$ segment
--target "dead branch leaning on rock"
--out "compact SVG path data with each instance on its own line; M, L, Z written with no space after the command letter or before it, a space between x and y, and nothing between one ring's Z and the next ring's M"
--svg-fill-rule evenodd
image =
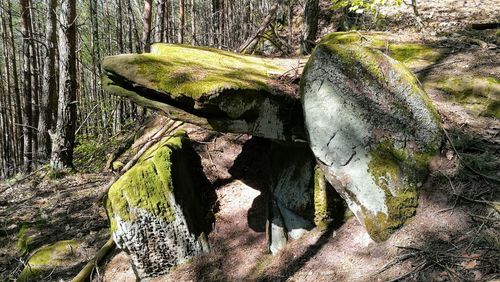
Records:
M152 138L146 143L144 145L132 159L128 161L126 165L117 173L105 188L101 192L98 198L98 201L101 202L108 191L113 184L138 161L141 156L161 138L165 135L171 134L175 130L180 127L184 123L179 121L169 120L166 125L161 128L158 132L154 134Z

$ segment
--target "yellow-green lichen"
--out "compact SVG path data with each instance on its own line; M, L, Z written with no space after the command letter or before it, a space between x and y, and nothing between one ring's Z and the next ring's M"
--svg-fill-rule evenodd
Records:
M500 79L492 77L473 76L467 75L463 75L461 76L447 76L432 80L432 79L423 84L427 88L432 88L440 90L450 95L455 102L459 103L479 115L500 118Z
M332 216L330 213L330 209L333 208L328 205L332 204L329 202L327 193L326 180L324 175L320 168L316 166L315 170L314 179L314 222L316 226L319 230L324 230L328 227L332 220Z
M397 38L385 33L377 32L337 32L327 35L322 39L322 43L337 44L356 44L380 50L395 59L403 63L408 67L424 67L437 62L444 55L445 50L441 48L435 48L424 44L414 43L406 43L396 42Z
M28 235L28 231L29 231L28 225L24 224L22 224L18 232L17 237L18 241L17 242L17 247L19 251L23 254L27 253L29 250L29 246L31 243L33 239L32 237Z
M327 42L331 44L347 44L360 43L366 46L369 46L375 48L385 48L388 42L388 37L386 34L378 32L371 33L351 32L335 32L327 35L322 39L321 43Z
M119 161L116 161L112 163L112 167L113 171L118 171L122 169L125 165L124 166L123 162Z
M184 137L184 133L180 132L171 137L167 137L162 140L153 146L141 156L136 164L113 184L108 193L105 204L112 231L116 230L116 225L115 216L117 216L122 220L129 221L134 219L134 208L140 208L168 222L174 221L175 215L171 201L173 197L173 186L171 172L171 156L174 150L180 150Z
M152 47L153 53L141 54L131 54L108 57L103 61L103 69L112 72L143 86L160 92L167 93L173 98L185 96L197 100L208 94L215 93L224 89L233 89L264 90L268 89L267 83L270 78L269 72L282 72L287 71L270 60L253 56L247 56L211 48L182 45L160 44L154 44Z
M76 249L78 246L77 242L73 240L66 240L64 241L60 241L43 247L37 250L31 257L27 263L27 265L18 277L17 281L35 281L39 280L41 274L52 271L55 268L69 263L71 258L76 258Z
M418 193L415 191L398 191L396 195L387 197L386 202L388 213L387 215L381 212L378 213L374 216L372 215L364 209L364 225L373 240L379 242L387 240L391 234L399 228L410 218L415 214L418 203Z
M375 183L384 190L386 198L387 214L380 212L375 215L363 208L364 220L365 226L371 237L376 241L383 241L387 239L391 233L404 224L407 219L414 215L417 205L417 199L418 195L417 190L419 182L423 181L427 171L427 167L429 159L426 154L409 153L404 149L399 149L395 148L391 141L385 141L380 143L370 152L369 171Z

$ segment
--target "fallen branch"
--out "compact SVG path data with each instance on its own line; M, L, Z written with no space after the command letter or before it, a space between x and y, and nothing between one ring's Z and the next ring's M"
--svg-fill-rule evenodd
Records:
M238 52L241 53L252 54L255 49L259 40L262 36L268 27L275 18L276 16L276 12L278 8L278 1L276 1L271 7L266 17L255 33L250 37L238 48Z
M71 281L72 282L81 282L85 281L89 277L92 272L92 271L109 252L115 247L115 243L112 238L110 238L91 260L87 263L84 267Z

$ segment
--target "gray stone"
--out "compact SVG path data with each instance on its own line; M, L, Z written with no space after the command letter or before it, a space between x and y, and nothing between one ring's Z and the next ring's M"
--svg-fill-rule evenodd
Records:
M441 145L441 131L439 118L429 99L414 76L406 67L379 51L356 45L342 45L332 44L327 41L317 46L304 70L301 82L301 95L304 113L306 130L311 148L327 179L347 202L350 208L374 240L380 241L384 240L414 214L417 203L417 189L428 175L427 168L430 158L437 153Z

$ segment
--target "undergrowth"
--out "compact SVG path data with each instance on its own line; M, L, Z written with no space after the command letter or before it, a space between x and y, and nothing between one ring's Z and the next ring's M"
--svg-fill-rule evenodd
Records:
M88 173L97 173L103 171L108 155L113 152L126 137L126 130L121 133L110 137L104 137L96 135L89 135L81 134L76 137L76 144L74 152L74 166L79 172Z

